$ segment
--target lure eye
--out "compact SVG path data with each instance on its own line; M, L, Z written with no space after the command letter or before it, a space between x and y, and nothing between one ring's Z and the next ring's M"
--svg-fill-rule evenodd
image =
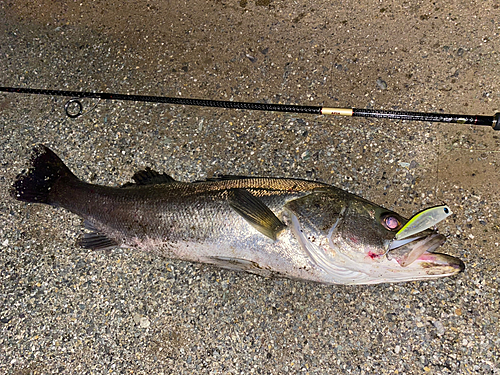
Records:
M450 211L448 207L444 207L444 212L445 214L449 214Z
M399 219L396 217L391 215L387 215L382 219L382 223L385 228L392 231L398 229L399 229L400 225L401 224Z

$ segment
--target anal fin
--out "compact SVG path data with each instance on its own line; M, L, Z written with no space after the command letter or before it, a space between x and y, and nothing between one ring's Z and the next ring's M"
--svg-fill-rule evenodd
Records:
M120 245L114 240L99 232L97 228L94 225L94 224L86 220L84 223L85 228L91 230L91 232L85 233L78 243L81 247L94 250L102 250L114 248Z
M85 233L83 237L79 242L79 245L84 248L95 250L102 250L114 248L119 246L117 242L100 233L96 232L92 232L90 233Z

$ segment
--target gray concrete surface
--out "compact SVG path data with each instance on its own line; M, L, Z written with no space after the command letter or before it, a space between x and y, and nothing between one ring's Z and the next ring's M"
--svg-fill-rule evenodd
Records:
M0 373L15 374L496 374L500 373L499 178L499 132L470 126L342 118L105 101L77 120L64 116L64 98L1 93L0 98L0 349ZM323 1L241 0L237 1L29 1L0 1L0 85L285 103L493 115L499 108L499 1L470 1ZM467 269L457 277L434 281L372 286L325 286L282 279L270 279L171 260L127 249L93 253L74 244L82 231L82 220L60 209L16 202L7 193L14 178L25 166L32 146L42 142L57 151L78 176L90 182L115 185L129 181L134 171L149 166L186 182L220 173L308 178L328 182L408 216L426 207L446 202L455 214L438 228L449 237L443 251L464 259Z

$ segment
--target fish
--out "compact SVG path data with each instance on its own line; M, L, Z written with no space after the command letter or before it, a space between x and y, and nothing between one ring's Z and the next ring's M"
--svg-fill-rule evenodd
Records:
M131 181L122 186L107 186L92 184L79 179L52 150L41 144L34 147L29 167L17 176L10 190L11 196L20 201L61 207L83 218L86 230L77 245L94 250L110 249L119 246L154 252L167 258L209 264L227 269L249 272L266 277L281 277L327 284L371 284L425 280L455 275L464 270L464 263L456 257L435 252L447 239L433 229L426 229L397 241L394 236L409 221L398 214L360 197L325 183L300 179L267 177L221 176L200 181L188 182L177 181L167 174L147 168L134 174Z

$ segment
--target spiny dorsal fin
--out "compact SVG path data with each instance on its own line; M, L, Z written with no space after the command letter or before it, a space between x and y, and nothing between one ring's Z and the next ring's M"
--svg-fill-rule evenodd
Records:
M274 240L276 240L277 234L285 228L285 226L273 212L259 199L246 190L242 189L234 189L228 191L228 198L230 206L250 224L261 233Z
M126 187L136 185L144 185L163 184L176 182L172 177L166 174L157 172L148 167L145 169L137 172L131 177L136 183L126 183L121 187Z

